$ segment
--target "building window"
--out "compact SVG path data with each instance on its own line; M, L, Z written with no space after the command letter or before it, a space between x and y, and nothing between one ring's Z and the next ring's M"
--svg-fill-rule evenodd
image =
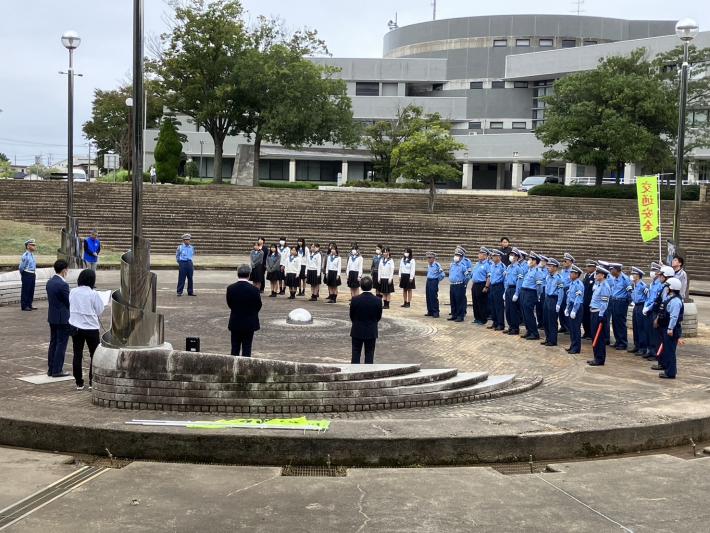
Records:
M692 126L702 126L707 125L708 119L709 110L702 109L704 110L696 110L692 111L692 123L691 121ZM690 111L688 114L690 120Z
M554 40L551 38L543 38L539 39L539 46L542 47L553 47L554 45Z
M526 88L526 90L529 86L529 85L528 81L515 81L513 85L515 89L516 88Z
M493 44L494 47L507 47L507 39L494 39Z
M562 39L561 44L562 48L571 48L576 47L577 44L575 39Z
M522 121L518 122L514 121L513 123L512 121L512 128L515 129L526 129L527 125L525 124L527 123Z
M432 90L435 91L442 91L444 86L444 84L442 83L435 83L437 84L433 84Z
M530 45L530 39L516 39L516 47L529 47Z
M382 86L382 96L397 96L398 94L398 83L383 83Z
M583 42L584 47L585 46L594 45L598 44L596 40L587 40Z
M481 129L482 123L479 121L468 122L468 129L471 130L476 130Z
M492 88L495 89L504 89L505 87L505 82L503 81L493 81L492 84Z
M490 122L490 129L503 129L503 122L501 121L494 121Z
M483 82L481 81L473 81L475 82L470 82L470 89L483 89Z
M487 170L489 171L493 171L497 172L498 167L497 164L488 164L487 166Z
M355 92L356 96L379 96L380 85L379 82L356 82L356 90Z

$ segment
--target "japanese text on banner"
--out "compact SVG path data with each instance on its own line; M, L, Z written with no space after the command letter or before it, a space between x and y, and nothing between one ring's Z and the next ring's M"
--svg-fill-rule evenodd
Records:
M659 219L658 176L645 176L637 178L636 182L641 235L644 242L651 241L659 236Z

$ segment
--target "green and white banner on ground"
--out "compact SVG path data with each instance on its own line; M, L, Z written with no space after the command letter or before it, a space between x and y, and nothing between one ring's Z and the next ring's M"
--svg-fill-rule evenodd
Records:
M227 419L212 421L151 420L135 419L125 423L131 425L181 427L192 429L231 429L235 428L248 429L273 429L292 430L315 431L323 432L328 430L330 424L330 420L310 420L303 417L297 418L267 419Z
M640 230L643 241L648 242L659 237L659 218L660 209L658 176L641 176L636 178L638 206L640 221Z

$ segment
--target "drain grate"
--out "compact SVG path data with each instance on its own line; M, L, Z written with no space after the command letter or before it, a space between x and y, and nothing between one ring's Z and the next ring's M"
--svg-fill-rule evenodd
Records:
M69 492L76 487L88 481L106 471L106 468L95 466L85 466L43 489L12 505L4 509L0 510L0 530L4 529L65 494Z
M282 467L281 474L282 476L295 477L347 477L347 468L343 466L309 466L289 465Z
M547 471L547 463L529 462L520 462L516 463L492 464L486 465L504 475L517 475L543 473Z

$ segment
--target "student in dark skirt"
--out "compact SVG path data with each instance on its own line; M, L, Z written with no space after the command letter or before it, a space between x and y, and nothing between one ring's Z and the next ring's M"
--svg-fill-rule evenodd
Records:
M301 238L297 240L298 245L297 249L301 264L301 270L298 277L299 279L299 288L298 295L300 296L305 295L306 279L307 262L309 254L309 249L306 245L305 239Z
M360 290L360 280L363 274L363 259L359 252L359 247L355 242L351 248L351 254L349 255L346 269L347 275L347 284L351 291L351 297L354 297L358 295Z
M260 289L264 284L264 270L263 251L259 242L255 242L253 249L250 254L251 268L250 280L257 289Z
M341 270L341 259L338 253L337 245L333 244L330 253L327 258L326 267L326 282L329 292L328 303L336 303L337 299L338 287L342 284L340 276Z
M412 250L411 248L406 248L401 259L399 267L399 288L403 289L403 296L404 302L401 307L408 308L411 306L412 292L415 288L415 269L416 263L413 257Z
M394 263L390 255L390 249L386 246L383 250L383 257L379 266L379 280L380 292L382 293L384 302L383 303L384 309L389 309L391 295L394 291L393 277L394 275Z
M286 286L288 287L290 294L289 299L295 299L296 292L300 285L300 281L298 278L300 274L301 264L300 256L298 254L298 249L296 245L292 245L290 249L290 253L286 261L285 273L286 277Z
M279 289L280 273L281 275L280 263L281 257L278 251L277 246L275 243L270 246L266 262L266 277L270 282L271 293L270 297L276 297L278 293Z
M257 242L258 242L263 252L263 262L264 272L267 273L266 266L266 261L269 254L269 249L265 243L265 239L263 236L258 238ZM265 281L261 287L260 292L264 293L265 287Z
M310 253L307 260L307 283L311 288L311 296L310 301L317 301L319 296L319 291L321 282L322 262L322 255L320 252L320 245L317 243L313 243L310 248Z
M376 244L375 254L372 259L371 268L371 276L373 280L373 284L377 297L382 298L382 294L380 291L378 273L379 265L381 261L382 257L382 251L383 247L382 244Z

